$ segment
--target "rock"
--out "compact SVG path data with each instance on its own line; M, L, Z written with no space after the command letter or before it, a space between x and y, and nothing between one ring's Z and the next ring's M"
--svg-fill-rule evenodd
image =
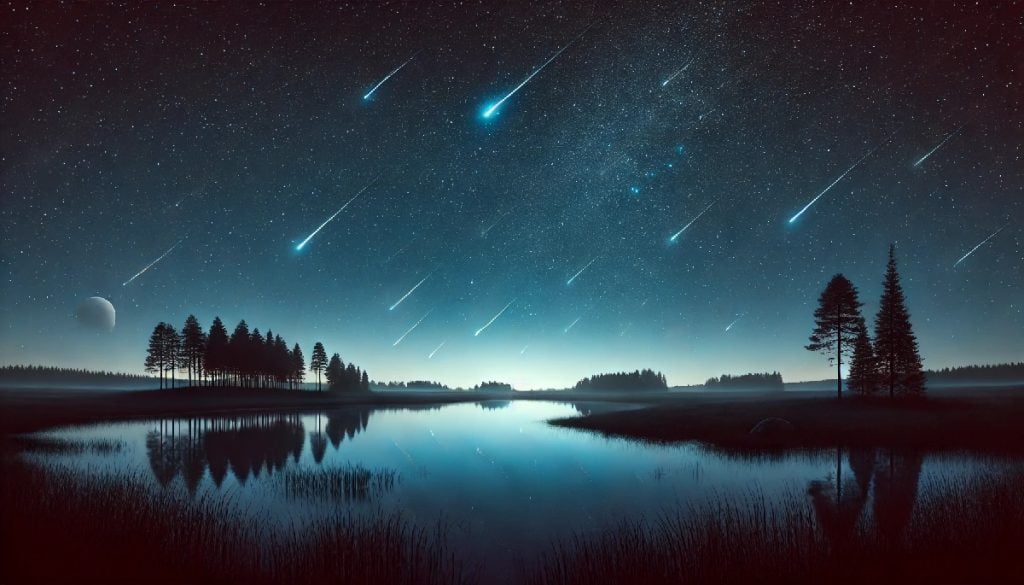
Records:
M777 441L790 439L794 437L796 431L795 426L789 421L781 418L771 417L760 421L750 430L749 434L757 438L772 441Z

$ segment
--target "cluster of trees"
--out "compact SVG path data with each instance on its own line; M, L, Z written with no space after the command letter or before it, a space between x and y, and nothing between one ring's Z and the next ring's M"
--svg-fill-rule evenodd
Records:
M926 377L929 382L950 382L969 381L1014 382L1024 381L1024 362L1015 363L965 366L926 371Z
M645 369L632 372L625 372L602 374L582 379L574 386L574 390L644 390L667 389L668 385L665 376L660 372L656 372L650 369Z
M42 382L57 381L79 383L92 383L151 380L150 377L136 374L120 373L108 371L96 371L81 369L26 365L10 365L0 367L0 379L11 381Z
M169 386L174 388L177 372L187 373L188 385L235 386L249 388L296 388L304 379L306 372L305 356L297 342L290 349L283 338L269 330L264 336L257 327L251 330L244 319L239 322L230 335L219 317L215 317L208 332L204 331L196 317L189 314L180 332L171 323L161 322L156 325L150 337L144 364L146 371L157 374L162 389L169 374ZM314 346L308 368L316 375L318 391L322 388L321 375L325 375L331 390L369 389L368 375L351 364L346 367L336 352L329 361L323 343L317 342Z
M916 339L913 333L896 264L894 246L890 246L888 262L879 309L875 319L874 340L869 336L865 321L860 311L861 306L856 287L840 273L832 278L819 298L819 305L814 314L815 326L806 349L824 353L837 368L837 397L842 398L842 377L841 368L844 358L851 358L848 386L860 395L873 395L881 389L887 389L890 396L922 396L925 389L925 377Z
M759 389L776 390L780 391L784 390L784 385L781 373L777 372L769 373L750 373L736 376L725 374L718 378L712 377L705 382L705 386L710 389Z
M476 391L489 391L512 392L513 390L512 384L494 381L485 381L473 387L471 390Z

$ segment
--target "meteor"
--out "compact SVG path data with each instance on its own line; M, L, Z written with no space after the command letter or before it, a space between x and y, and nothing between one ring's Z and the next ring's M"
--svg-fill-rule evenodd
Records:
M418 51L389 73L374 86L363 96L363 100L369 100L374 92L393 76L396 74L410 62L415 58L419 51Z
M521 355L525 354L525 353L529 346L529 344L527 344L521 349L520 354Z
M661 83L661 86L664 87L666 86L678 76L689 68L692 62L692 59L686 63L686 65L681 68L671 75Z
M926 154L914 163L913 167L918 167L934 153L938 150L951 139L962 131L966 124L964 124L948 135L937 145Z
M433 309L431 309L425 314L411 327L399 338L393 343L393 347L396 346L409 334L431 313Z
M578 317L571 323L565 328L563 333L566 334L581 320L582 316Z
M486 119L490 118L494 115L504 102L517 92L542 70L564 52L568 48L572 45L590 29L591 25L555 53L545 62L526 77L521 83L499 100L488 106L482 113L482 117Z
M837 184L855 168L861 164L864 160L878 149L877 146L865 154L836 179L827 187L808 203L798 212L789 219L788 223L793 223L805 212L832 188Z
M513 299L500 311L493 317L482 327L475 332L473 336L478 336L485 330L495 321L514 303L516 299Z
M389 311L393 310L397 307L408 297L420 286L431 276L432 272L431 272L421 280L397 301L389 307Z
M742 319L742 315L738 317L725 328L725 332L728 332L738 321Z
M1005 225L994 232L978 244L965 254L957 261L953 265L954 268L971 255L983 245L994 237L1006 227Z
M338 215L343 211L357 198L379 180L381 175L379 175L360 190L340 208L333 214L329 217L321 224L308 236L300 243L295 248L296 251L301 251L308 242L320 231Z
M674 242L694 223L712 207L717 201L714 201L710 204L681 229L670 237L670 242Z
M130 283L160 261L174 250L179 245L183 242L182 238L157 258L147 265L141 270L126 281L121 286L125 286Z
M588 268L599 258L595 257L569 279L567 280L566 285L569 285Z
M507 216L512 212L509 210L504 213L496 220L481 232L481 237L486 237L489 231L497 225Z
M447 340L444 341L443 341L428 355L428 359L432 359L435 354L445 345Z

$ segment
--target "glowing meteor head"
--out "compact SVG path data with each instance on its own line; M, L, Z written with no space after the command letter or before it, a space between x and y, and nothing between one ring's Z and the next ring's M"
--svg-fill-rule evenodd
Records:
M498 109L500 103L495 103L490 105L483 110L481 115L485 119L489 119L494 116Z
M297 251L301 251L302 250L304 246L304 242L299 244L295 247L296 252Z

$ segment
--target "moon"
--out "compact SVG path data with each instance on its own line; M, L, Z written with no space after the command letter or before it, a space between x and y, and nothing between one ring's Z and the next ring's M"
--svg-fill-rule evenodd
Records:
M76 318L87 329L99 332L111 332L115 325L115 310L113 305L105 298L93 296L86 299L79 305L76 311Z

